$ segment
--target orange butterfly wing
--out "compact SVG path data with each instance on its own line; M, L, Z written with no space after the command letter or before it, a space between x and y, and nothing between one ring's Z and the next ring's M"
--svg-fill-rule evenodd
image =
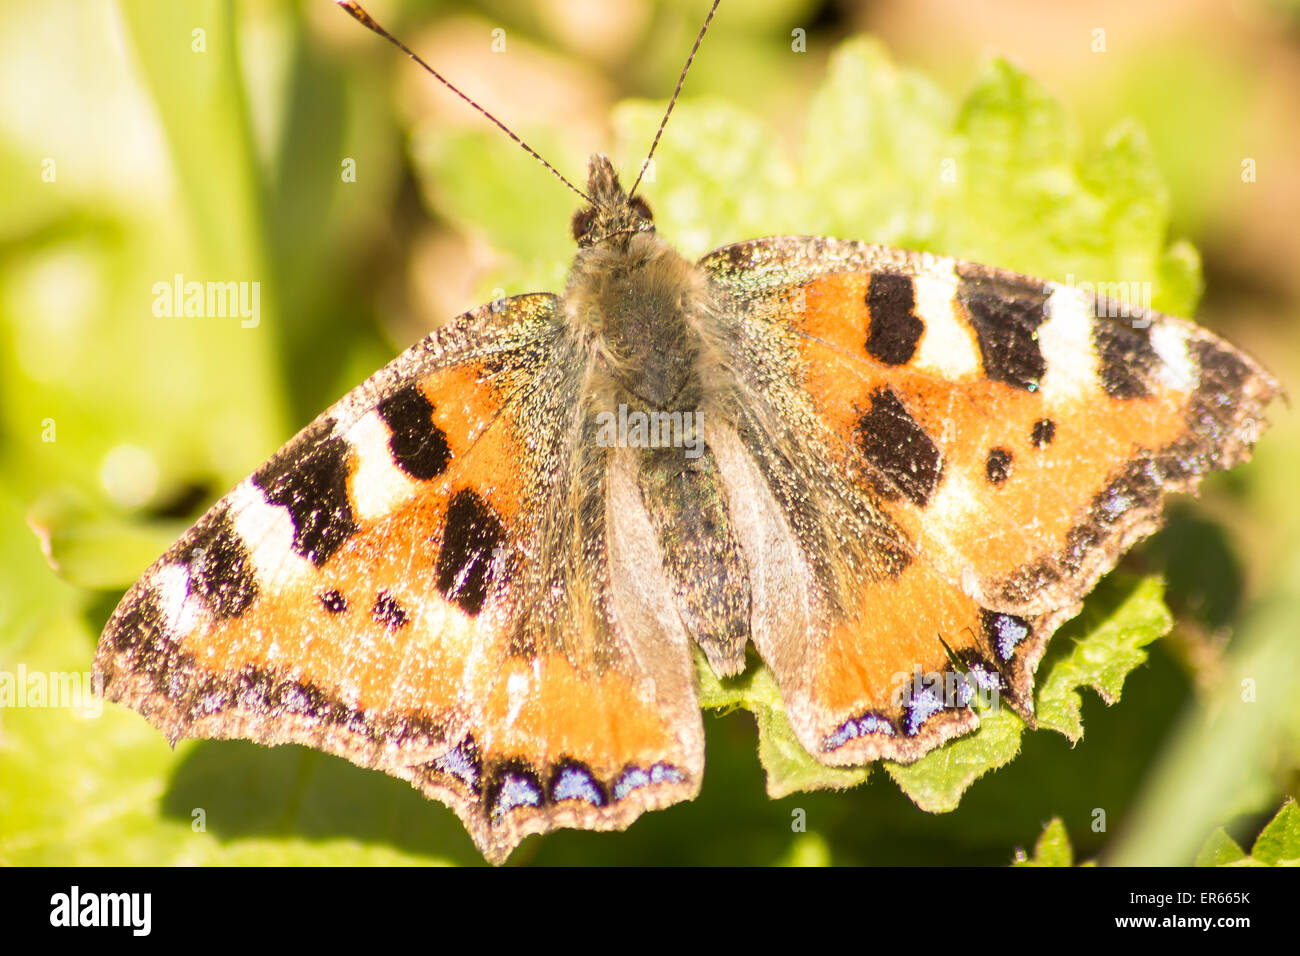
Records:
M1097 302L1074 289L954 260L833 239L782 237L737 244L710 253L700 264L725 289L754 349L779 352L798 397L834 452L826 469L846 471L881 515L880 526L909 557L897 572L864 577L856 605L825 630L807 629L804 656L789 652L795 633L760 649L782 688L793 724L806 748L827 762L852 764L880 756L909 760L976 724L964 701L995 683L1006 701L1032 721L1032 676L1049 637L1128 547L1157 528L1165 494L1194 490L1202 475L1246 459L1277 386L1257 364L1217 337L1187 322L1150 312L1114 319L1105 300Z
M611 569L583 571L598 583L583 592L585 616L529 600L535 592L539 489L562 482L574 430L574 353L564 349L555 296L523 296L474 310L405 353L326 412L215 506L129 590L105 629L94 663L108 698L136 708L173 740L184 737L244 737L266 744L303 743L402 778L455 809L486 856L499 863L525 835L561 826L618 829L645 810L694 796L703 772L702 729L685 635L664 621L637 615L644 599L616 583L642 555L625 553L635 529L604 546L603 522L596 546ZM593 508L605 514L605 496L621 493L600 481ZM544 642L533 638L533 623L549 616Z

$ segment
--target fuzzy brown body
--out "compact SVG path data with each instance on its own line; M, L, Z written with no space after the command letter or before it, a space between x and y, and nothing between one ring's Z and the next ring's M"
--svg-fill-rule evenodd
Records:
M607 159L592 158L588 207L573 217L579 247L565 294L519 296L471 311L406 352L323 414L201 519L125 596L102 636L95 663L108 697L136 707L167 734L306 743L400 777L456 810L487 857L500 862L527 835L560 827L623 828L642 812L694 796L704 773L694 645L719 675L739 673L751 645L776 679L794 735L815 759L834 766L916 758L979 724L972 698L988 692L1033 723L1033 674L1052 633L1127 548L1158 527L1163 498L1247 457L1277 385L1253 360L1191 323L1150 312L1125 323L1075 289L960 261L836 239L790 236L740 242L688 263L655 233L647 205L624 194ZM629 427L654 415L679 416L675 434Z
M581 245L566 289L565 304L575 328L588 330L594 342L590 392L595 398L587 414L662 413L684 417L696 430L704 420L728 422L729 397L738 392L708 339L717 314L713 289L702 274L652 230L648 205L631 205L606 159L594 159L588 189L596 204L584 221L599 239ZM663 555L663 565L687 630L717 672L729 676L742 672L749 635L749 573L731 528L724 486L711 450L682 445L641 449L636 457L637 484Z

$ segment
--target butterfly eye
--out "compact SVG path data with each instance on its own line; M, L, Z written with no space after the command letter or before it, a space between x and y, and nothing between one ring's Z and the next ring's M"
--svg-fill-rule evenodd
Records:
M653 222L653 214L647 202L639 196L634 196L629 203L630 209L641 219L647 222Z
M593 207L576 210L571 221L571 231L575 240L580 240L589 234L595 222L596 212Z

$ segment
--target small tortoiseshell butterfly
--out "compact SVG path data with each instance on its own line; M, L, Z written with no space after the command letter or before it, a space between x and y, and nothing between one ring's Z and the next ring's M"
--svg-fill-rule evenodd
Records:
M572 228L578 247L565 291L509 297L472 310L411 348L320 416L208 512L125 596L104 631L94 663L109 698L136 708L167 735L306 744L401 778L455 810L486 857L500 863L525 836L558 828L623 829L643 812L696 796L705 764L693 648L722 676L741 673L751 643L778 683L794 733L809 753L828 766L914 760L979 723L971 697L990 689L1032 725L1034 673L1049 638L1126 549L1158 527L1163 499L1247 458L1276 383L1250 358L1193 323L1151 312L1124 320L1078 289L951 259L830 238L785 236L737 242L689 263L656 233L650 208L597 154ZM901 679L916 672L943 672L953 693ZM355 18L384 33L357 5L342 2Z

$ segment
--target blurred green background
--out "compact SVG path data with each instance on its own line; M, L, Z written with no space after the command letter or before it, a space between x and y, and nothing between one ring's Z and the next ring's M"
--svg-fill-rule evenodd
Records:
M0 4L0 630L0 671L87 671L97 635L123 590L199 513L326 406L439 323L493 296L558 287L572 249L566 228L574 197L469 110L327 1L267 2L51 0ZM1177 623L1111 707L1085 693L1085 736L1076 746L1050 731L1026 735L1020 757L974 784L955 813L922 813L881 773L858 789L766 799L749 714L707 715L708 767L699 800L644 817L625 834L562 833L526 842L512 863L1006 863L1059 816L1081 860L1189 863L1216 826L1247 842L1296 787L1300 753L1300 444L1293 415L1279 402L1255 460L1172 508L1170 528L1131 555L1127 571L1164 574ZM797 151L810 99L839 40L864 30L958 103L994 53L1020 66L1058 101L1085 149L1131 117L1144 131L1167 191L1168 241L1187 239L1200 253L1205 293L1195 318L1263 359L1293 395L1300 380L1300 6L1279 0L1041 5L924 0L724 3L687 86L687 98L711 97L755 114L782 150ZM108 704L100 717L58 708L0 709L0 863L481 863L455 817L400 782L311 751L228 742L167 743L137 715ZM615 148L614 105L627 98L666 99L707 6L704 0L484 0L467 3L375 2L373 14L577 181L590 151ZM154 316L155 284L175 277L260 283L260 321ZM779 187L740 176L727 197L733 217L674 235L687 249L787 228L755 192ZM970 256L999 247L905 217L867 222L851 236ZM658 176L671 201L670 124ZM794 810L806 810L807 832L791 832ZM1255 680L1256 700L1242 704L1241 681Z

